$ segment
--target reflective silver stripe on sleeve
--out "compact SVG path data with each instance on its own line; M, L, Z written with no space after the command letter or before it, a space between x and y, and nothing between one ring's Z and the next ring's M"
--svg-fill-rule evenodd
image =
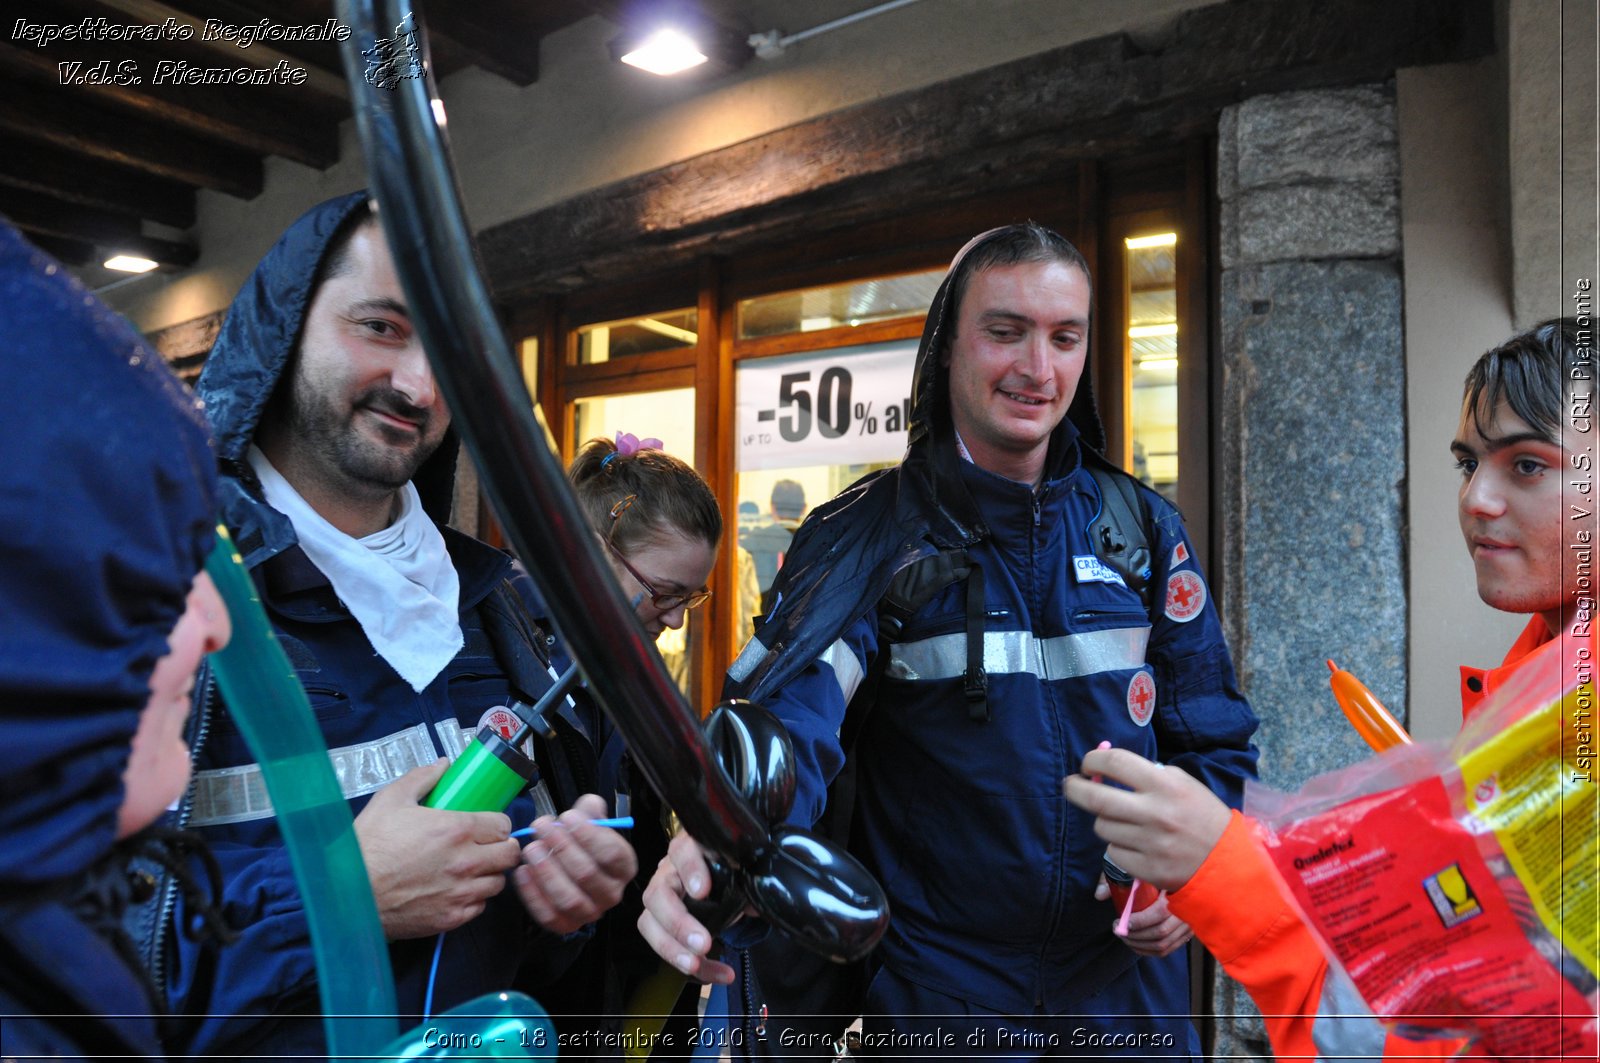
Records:
M333 749L329 754L341 792L347 799L372 793L417 766L434 762L438 757L425 722L374 741ZM202 771L195 775L195 796L189 826L198 827L243 822L271 818L274 814L259 765L254 764Z
M1032 674L1043 680L1071 678L1109 671L1136 668L1143 664L1150 630L1148 626L1069 634L1041 640L1027 631L987 632L984 637L983 667L990 674ZM885 674L899 680L931 680L957 678L966 673L966 636L963 631L910 642L894 644Z
M854 652L844 640L840 639L831 644L818 658L819 662L828 666L833 671L847 705L852 699L863 677L863 667Z
M1042 640L1038 644L1043 667L1043 678L1052 679L1083 676L1103 672L1137 668L1145 663L1150 628L1146 626L1077 633Z
M755 668L767 655L769 651L757 637L751 637L727 671L728 677L736 682L744 682Z
M1372 1013L1359 993L1343 971L1330 965L1325 978L1311 1037L1318 1050L1318 1063L1327 1060L1371 1060L1375 1063L1382 1060L1387 1036L1385 1028Z
M459 722L453 719L439 722L433 726L446 756L452 759L459 757L470 740L477 735L476 729L470 732L463 728Z
M554 817L559 815L561 811L556 808L547 783L545 779L540 778L536 784L527 791L533 800L535 807L535 818L547 816Z

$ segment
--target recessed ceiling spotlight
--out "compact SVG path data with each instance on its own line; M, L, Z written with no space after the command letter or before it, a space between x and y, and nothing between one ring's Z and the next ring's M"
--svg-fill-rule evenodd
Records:
M673 28L662 28L651 33L618 57L621 62L660 76L669 76L705 63L708 57L696 42L685 33Z
M144 273L156 269L158 265L156 261L136 255L118 254L106 259L103 264L105 268L130 273Z

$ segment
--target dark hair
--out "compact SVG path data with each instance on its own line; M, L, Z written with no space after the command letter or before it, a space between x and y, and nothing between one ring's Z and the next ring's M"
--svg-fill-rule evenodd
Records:
M948 297L947 320L953 324L958 318L960 305L971 277L984 270L1030 263L1059 262L1081 270L1086 280L1092 280L1088 262L1075 246L1058 233L1030 220L991 231L977 238L973 247L957 262Z
M364 225L378 221L372 200L366 197L342 218L330 236L314 273L311 286L307 289L297 333L284 366L265 405L258 425L288 417L292 404L293 381L297 371L306 329L312 306L324 283L350 271L350 245L356 234ZM295 227L304 222L304 217Z
M805 510L806 503L803 485L791 479L781 479L774 484L770 498L771 509L776 517L783 519L798 519Z
M1501 402L1549 442L1559 444L1564 417L1563 398L1569 383L1594 380L1594 352L1592 327L1580 328L1578 318L1551 319L1510 339L1481 356L1467 374L1463 399L1479 432L1483 433L1485 420L1493 417Z
M330 238L318 267L310 292L310 298L314 299L322 284L331 279L345 274L349 269L349 246L358 230L367 224L377 222L378 217L370 198L365 200L342 220Z
M584 445L568 469L568 477L591 528L607 536L624 555L665 531L675 531L716 548L720 542L723 524L718 504L705 480L687 463L661 450L642 449L628 455L619 454L613 441L597 437ZM611 509L629 495L636 496L612 528Z

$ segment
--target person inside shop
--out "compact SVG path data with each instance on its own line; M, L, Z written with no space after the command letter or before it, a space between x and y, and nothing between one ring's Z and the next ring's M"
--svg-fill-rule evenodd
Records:
M785 555L806 511L806 501L803 485L793 479L780 479L773 485L769 500L768 520L740 532L740 545L749 552L755 564L756 580L761 593L760 615L765 616L773 606L772 585L783 562Z

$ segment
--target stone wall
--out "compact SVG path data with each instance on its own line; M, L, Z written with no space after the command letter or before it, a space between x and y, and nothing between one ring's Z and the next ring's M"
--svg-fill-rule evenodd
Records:
M1222 503L1224 560L1221 585L1224 618L1242 683L1263 723L1257 737L1264 783L1293 790L1311 776L1355 762L1367 751L1332 699L1324 660L1331 657L1401 707L1406 698L1405 399L1398 153L1393 85L1257 96L1223 112L1219 127L1221 406L1217 472ZM1218 1054L1231 1058L1270 1058L1259 1018L1245 993L1225 980L1217 988Z

